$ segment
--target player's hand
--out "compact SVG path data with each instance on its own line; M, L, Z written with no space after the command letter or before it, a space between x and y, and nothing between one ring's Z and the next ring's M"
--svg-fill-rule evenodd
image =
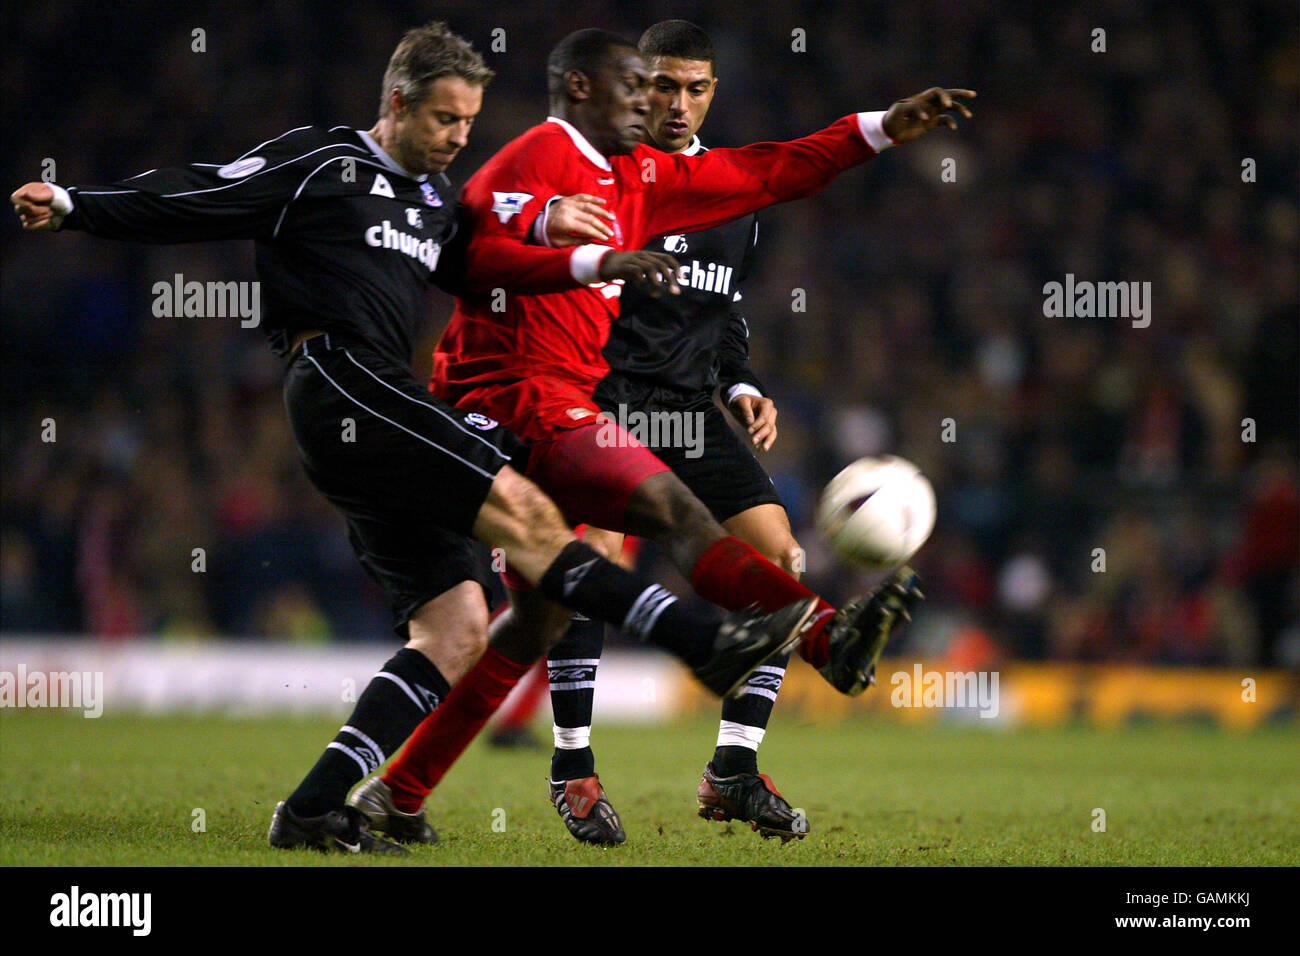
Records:
M773 399L745 394L737 396L730 404L729 409L738 422L745 426L753 444L761 451L769 451L778 436L776 424L777 412Z
M611 281L619 279L631 282L643 282L647 284L651 295L658 296L661 287L667 287L672 294L677 295L681 291L676 278L679 263L669 254L643 251L611 252L605 255L601 261L599 276L602 280Z
M589 242L605 243L613 236L612 224L616 217L612 212L605 208L606 199L588 194L578 194L563 197L551 204L547 211L545 223L547 241L551 247L566 247Z
M901 100L893 104L884 117L882 125L887 135L897 143L903 143L918 138L942 125L954 130L958 129L956 119L949 111L954 109L969 120L973 114L959 98L970 99L976 96L975 90L932 88L921 93Z
M52 206L55 191L45 182L29 182L11 194L11 202L22 223L24 230L44 230L56 228L63 217L56 214Z

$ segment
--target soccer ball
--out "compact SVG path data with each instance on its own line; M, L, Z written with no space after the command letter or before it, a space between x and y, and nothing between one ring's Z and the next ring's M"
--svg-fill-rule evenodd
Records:
M899 457L861 458L847 467L828 483L821 497L818 510L818 524L833 553L844 561L873 570L888 570L903 564L917 552L932 532L936 514L936 500L930 483L915 465Z

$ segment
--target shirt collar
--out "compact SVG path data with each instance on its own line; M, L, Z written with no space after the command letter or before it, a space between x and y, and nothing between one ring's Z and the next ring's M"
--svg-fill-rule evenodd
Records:
M680 151L680 155L693 156L699 153L704 149L697 134L687 147Z
M422 183L428 179L427 174L414 175L398 164L379 144L367 131L356 130L357 134L381 162L385 166L395 173Z
M575 145L584 156L600 168L608 171L612 169L607 157L600 153L579 131L566 121L556 116L549 116L547 121L560 125L570 137Z

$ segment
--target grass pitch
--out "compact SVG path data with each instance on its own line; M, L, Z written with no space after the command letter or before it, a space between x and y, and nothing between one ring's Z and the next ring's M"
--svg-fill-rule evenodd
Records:
M715 721L698 719L658 727L598 726L593 737L600 774L630 837L623 847L605 850L580 845L567 834L546 797L547 752L500 752L477 743L435 793L429 814L443 841L399 861L271 850L264 841L274 803L289 793L337 729L338 720L106 717L92 720L60 713L5 710L0 717L0 863L7 865L259 866L266 865L1294 865L1300 862L1300 733L1293 725L1240 734L1191 725L1147 726L1112 732L1079 727L1055 730L994 730L885 723L867 717L819 724L777 719L762 753L762 766L809 819L811 834L802 842L764 841L745 825L708 823L695 816L694 791L713 744ZM1096 809L1105 810L1105 832L1095 832Z

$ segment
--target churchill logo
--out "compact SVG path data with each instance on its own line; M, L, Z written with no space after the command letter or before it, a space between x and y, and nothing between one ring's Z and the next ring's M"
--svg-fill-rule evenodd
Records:
M382 224L369 227L365 230L364 237L366 244L372 247L396 250L422 263L431 272L435 271L441 251L441 245L431 239L424 239L393 227L391 220L384 220Z
M708 263L707 267L696 259L679 267L677 278L680 285L702 291L728 295L731 291L731 285L734 268L719 265L715 263Z

